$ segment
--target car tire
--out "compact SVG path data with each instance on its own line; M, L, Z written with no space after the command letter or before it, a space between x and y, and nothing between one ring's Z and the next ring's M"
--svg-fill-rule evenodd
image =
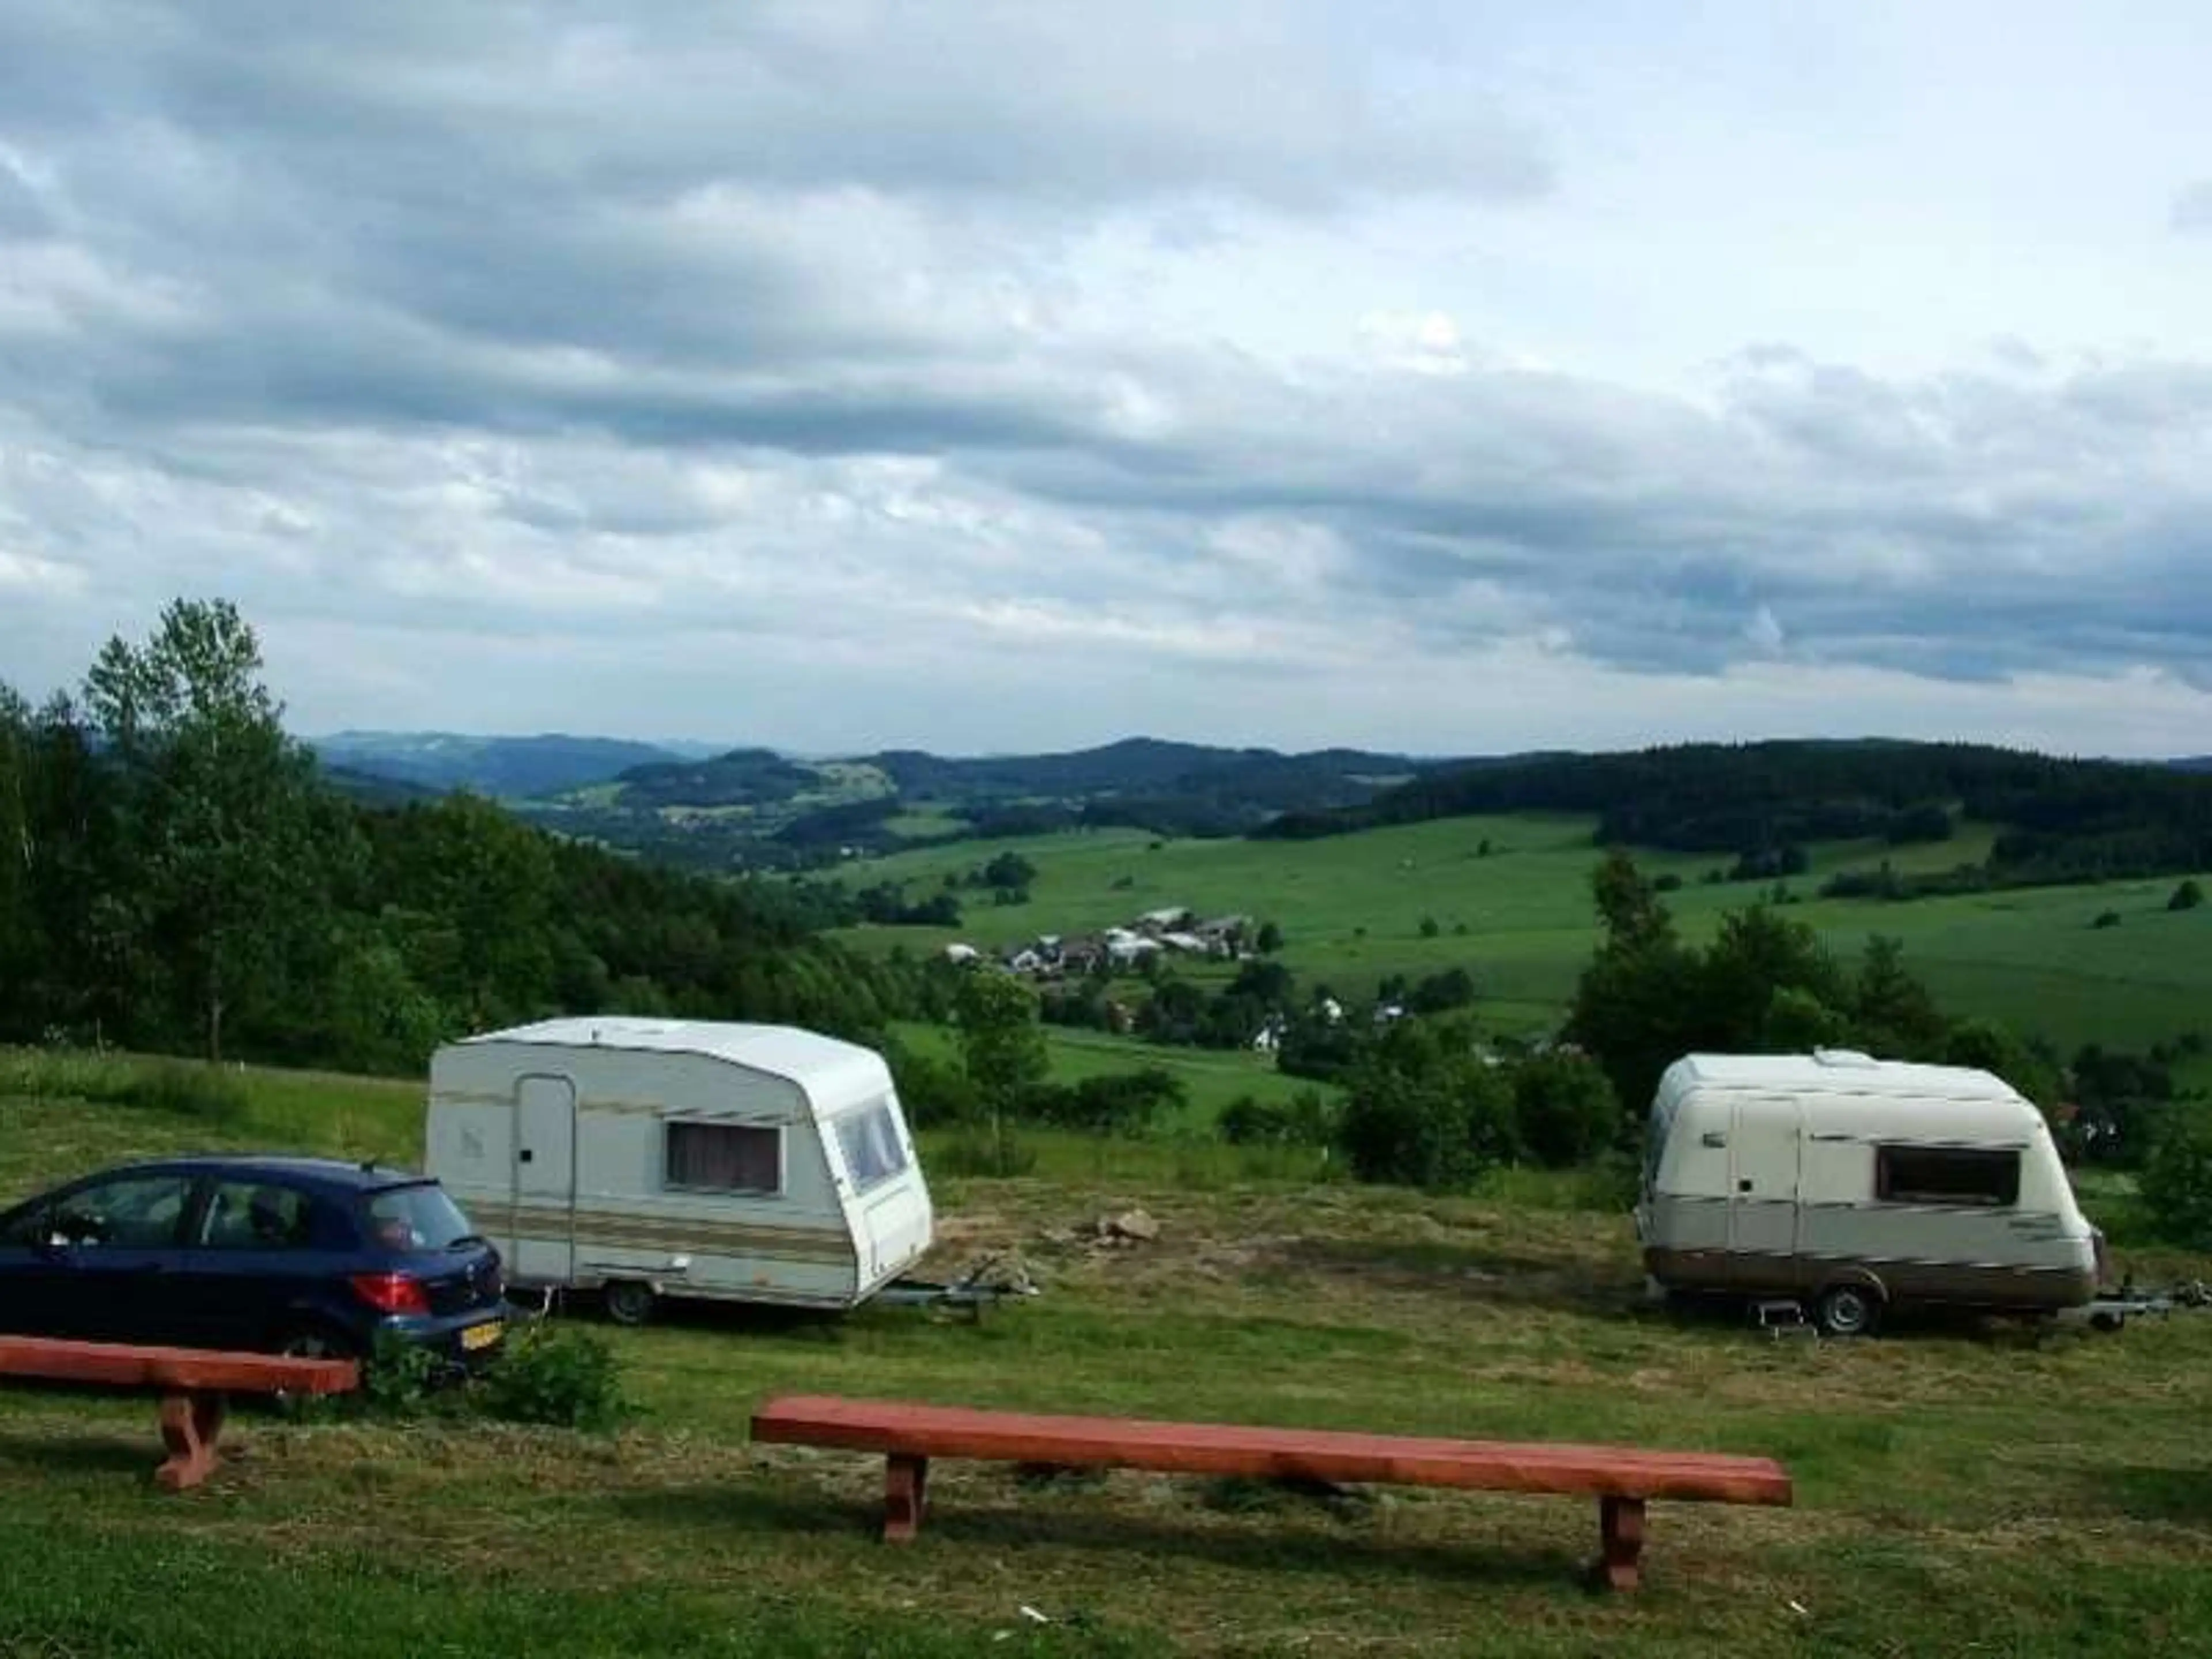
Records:
M1820 1294L1815 1305L1815 1321L1822 1334L1844 1340L1870 1335L1879 1324L1883 1305L1880 1293L1870 1286L1855 1282L1829 1285Z
M602 1293L602 1304L608 1317L617 1324L633 1328L645 1324L651 1317L657 1299L652 1286L643 1281L617 1280L606 1284Z

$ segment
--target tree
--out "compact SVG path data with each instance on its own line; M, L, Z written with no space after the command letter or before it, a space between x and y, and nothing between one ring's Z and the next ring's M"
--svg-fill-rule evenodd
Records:
M986 968L965 975L956 1002L956 1021L963 1066L989 1121L996 1164L1002 1173L1012 1165L1006 1127L1025 1090L1045 1078L1049 1060L1038 1020L1036 994L1027 983L1004 971Z
M1850 994L1850 1010L1859 1042L1871 1052L1900 1058L1922 1059L1934 1055L1942 1043L1948 1024L1926 988L1904 968L1902 942L1895 938L1876 935L1869 937Z
M1465 1187L1485 1169L1516 1154L1513 1097L1499 1069L1485 1064L1476 1051L1473 1027L1465 1021L1407 1020L1389 1026L1354 1070L1337 1129L1338 1140L1358 1178L1446 1190Z
M254 633L228 601L176 601L165 608L154 635L140 647L111 637L87 675L83 696L94 725L125 780L144 906L137 919L175 975L179 1012L188 1006L210 1060L221 1059L226 1017L267 991L280 975L286 935L307 923L323 899L314 883L315 852L308 830L314 763L281 728L281 708L259 680L263 662Z
M2194 878L2186 878L2179 884L2170 896L2166 908L2169 912L2181 912L2195 908L2203 904L2204 896L2201 884Z
M1538 1162L1550 1167L1565 1168L1584 1162L1606 1149L1623 1128L1620 1104L1604 1071L1595 1060L1578 1054L1556 1051L1523 1060L1511 1071L1517 1138L1522 1149Z
M1277 923L1267 920L1260 925L1255 939L1255 947L1261 955L1272 955L1281 949L1284 942L1282 932Z
M2138 1190L2143 1205L2161 1237L2190 1249L2212 1249L2212 1117L2200 1111L2170 1115L2138 1178Z
M1598 912L1607 931L1608 945L1638 950L1665 944L1674 938L1672 920L1650 883L1644 877L1626 849L1613 848L1593 873L1592 888Z

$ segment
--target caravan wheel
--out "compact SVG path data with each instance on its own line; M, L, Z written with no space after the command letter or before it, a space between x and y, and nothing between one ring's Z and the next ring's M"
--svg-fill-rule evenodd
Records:
M1816 1320L1822 1334L1837 1338L1855 1337L1870 1334L1878 1322L1882 1304L1877 1293L1863 1285L1845 1284L1830 1286L1820 1294L1816 1304Z
M649 1319L655 1303L655 1296L651 1285L641 1281L613 1281L605 1285L603 1293L603 1304L609 1317L617 1324L632 1327L641 1325Z

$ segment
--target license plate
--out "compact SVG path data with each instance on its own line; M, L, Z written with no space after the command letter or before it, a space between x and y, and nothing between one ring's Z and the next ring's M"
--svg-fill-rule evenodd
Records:
M460 1334L460 1345L465 1352L477 1352L499 1342L503 1331L503 1322L495 1320L463 1328Z

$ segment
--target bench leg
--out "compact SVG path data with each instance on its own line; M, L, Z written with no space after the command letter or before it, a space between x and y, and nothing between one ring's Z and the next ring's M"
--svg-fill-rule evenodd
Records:
M1638 1586L1639 1559L1644 1534L1645 1507L1644 1499L1607 1496L1601 1498L1601 1556L1596 1570L1601 1587L1618 1591L1632 1591Z
M915 1538L926 1510L928 1460L925 1457L892 1454L887 1458L884 1536L886 1542L909 1542Z
M219 1460L216 1448L226 1414L225 1396L219 1391L194 1390L173 1392L162 1396L159 1408L160 1431L168 1457L156 1471L156 1482L170 1491L184 1490L200 1485L215 1468Z

